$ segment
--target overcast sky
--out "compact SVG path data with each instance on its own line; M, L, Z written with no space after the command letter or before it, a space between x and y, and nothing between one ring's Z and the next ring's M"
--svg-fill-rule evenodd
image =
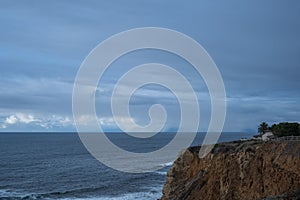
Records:
M21 1L1 0L0 12L0 131L75 131L72 114L72 90L77 71L85 58L92 49L102 41L119 32L138 27L162 27L177 30L193 38L205 48L217 65L223 78L227 95L227 113L224 131L240 131L255 132L259 123L265 121L271 124L283 121L300 121L300 9L300 2L296 0L287 0L215 1L164 1L158 0L140 1L136 0L104 1ZM210 118L210 104L209 95L202 79L196 75L189 64L175 56L164 52L147 50L127 55L112 65L101 81L96 98L96 103L98 118L103 129L107 131L117 131L110 109L110 97L114 84L126 70L138 64L153 62L168 64L185 75L192 84L198 96L201 114L200 131L206 131ZM165 88L154 85L148 85L135 93L131 100L130 108L133 120L142 125L149 123L148 108L156 102L164 105L168 114L167 123L164 128L165 132L177 130L180 118L178 104L174 95ZM158 76L159 72L150 72L150 76Z

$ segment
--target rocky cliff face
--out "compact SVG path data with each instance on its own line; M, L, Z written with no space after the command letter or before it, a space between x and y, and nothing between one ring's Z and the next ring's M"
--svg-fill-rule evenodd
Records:
M292 141L270 142L264 143L252 141L246 142L237 142L218 144L211 153L201 160L198 156L198 148L190 148L181 153L169 171L167 175L166 183L163 189L163 196L160 200L191 200L210 199L233 200L280 199L300 199L300 141Z

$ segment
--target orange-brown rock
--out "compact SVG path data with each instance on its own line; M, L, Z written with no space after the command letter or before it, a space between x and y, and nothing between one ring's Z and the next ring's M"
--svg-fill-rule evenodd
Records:
M197 148L190 148L181 153L167 174L166 183L163 189L163 195L161 200L198 200L202 199L241 200L272 199L300 199L300 141L273 141L264 143L256 141L248 141L246 142L238 142L224 143L216 145L211 153L205 157L200 159L198 156Z

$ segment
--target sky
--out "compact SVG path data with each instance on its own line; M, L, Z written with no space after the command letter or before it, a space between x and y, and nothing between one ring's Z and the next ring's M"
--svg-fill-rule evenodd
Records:
M227 112L224 131L233 131L256 132L258 124L265 121L271 124L285 121L300 122L300 11L300 2L296 0L286 1L282 0L222 1L162 1L158 0L140 1L136 0L126 1L122 0L100 1L35 1L31 0L23 1L0 0L0 128L0 132L19 131L75 131L72 109L72 96L74 80L81 64L92 49L104 40L115 34L129 29L143 27L162 27L182 32L195 40L203 46L215 62L222 76L226 91ZM192 85L198 97L201 117L198 131L206 131L210 118L210 100L206 85L200 76L198 76L189 64L172 54L155 50L145 50L131 53L121 58L111 65L100 81L95 103L99 123L104 131L120 131L111 115L110 104L112 90L118 79L128 70L138 64L153 62L168 64L185 75ZM177 131L180 120L180 110L175 95L166 88L156 85L148 85L137 90L130 100L131 117L115 116L125 122L132 120L141 125L149 123L148 109L154 104L160 104L166 107L167 119L163 131ZM160 76L159 72L149 70L149 76ZM137 79L144 79L140 75Z

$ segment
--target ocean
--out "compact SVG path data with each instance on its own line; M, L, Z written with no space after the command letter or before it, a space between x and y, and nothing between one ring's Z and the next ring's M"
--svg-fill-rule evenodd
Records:
M147 173L133 174L117 171L102 164L88 153L76 133L0 133L0 199L61 199L65 200L70 199L79 200L92 199L105 200L155 200L161 197L162 193L162 188L165 182L166 174L172 163L160 163L165 167L155 172ZM135 140L122 133L109 133L108 136L113 142L124 149L136 152L147 152L154 148L152 143L143 142L143 139ZM243 137L251 138L253 134L247 133L222 133L219 142L238 140ZM175 135L171 133L157 135L155 148L162 146L168 142ZM198 133L192 145L200 144L203 139L204 133Z

